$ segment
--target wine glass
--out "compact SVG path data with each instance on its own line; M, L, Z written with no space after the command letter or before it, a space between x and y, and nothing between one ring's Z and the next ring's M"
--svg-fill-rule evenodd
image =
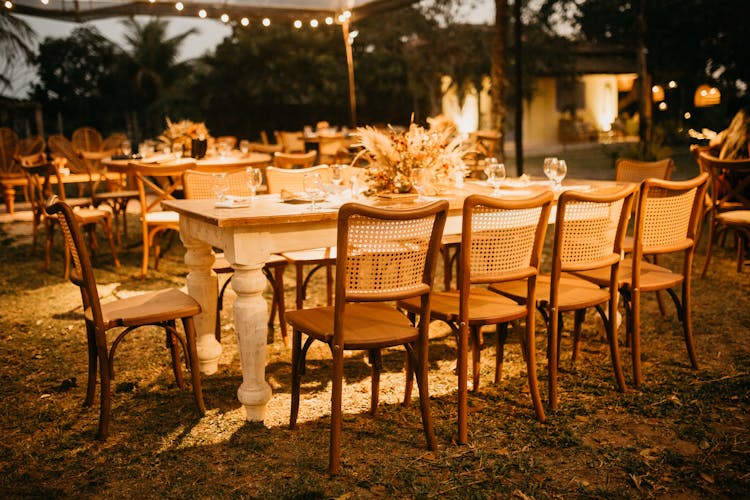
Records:
M342 183L342 170L344 165L337 164L333 164L329 166L329 168L331 173L332 181L336 186L340 186Z
M492 196L498 197L501 194L499 188L506 176L506 171L504 163L500 163L494 158L489 158L485 169L485 173L487 177L487 181L493 188Z
M229 189L228 181L226 172L216 172L212 174L212 188L213 192L217 198L218 202L223 202L227 193Z
M545 157L543 165L543 170L545 175L548 179L554 183L555 172L556 172L559 161L556 157Z
M172 152L173 152L176 159L178 159L182 158L183 154L184 147L182 143L174 143L172 146Z
M258 188L262 185L262 173L260 169L252 167L246 167L247 179L247 183L249 188L251 192L251 200L255 200Z
M557 163L556 168L554 172L554 178L553 180L555 184L555 189L557 190L561 189L561 184L567 173L567 165L565 160L559 160Z
M243 156L245 156L249 153L250 147L250 142L247 140L241 140L239 144L239 149Z
M303 187L305 192L309 197L311 201L310 211L314 211L317 210L316 202L322 191L322 180L319 173L306 173L303 178Z
M427 176L428 172L426 168L418 167L416 168L412 168L411 175L411 179L412 185L416 190L418 195L415 201L423 201L427 198L423 194L425 188L428 181Z

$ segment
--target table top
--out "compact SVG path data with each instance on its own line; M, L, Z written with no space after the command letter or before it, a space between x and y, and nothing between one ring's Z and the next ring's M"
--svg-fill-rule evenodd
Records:
M213 155L198 159L188 158L175 159L172 155L157 154L143 160L139 159L114 159L110 156L101 160L111 171L127 173L140 170L167 171L183 171L189 168L205 171L224 171L252 166L268 166L272 161L271 155L265 153L253 152L243 154L237 151L227 156Z
M382 207L401 209L416 207L416 195L395 195L389 198L374 196L354 199L347 196L334 196L319 204L317 211L311 211L309 202L305 202L301 196L283 200L279 194L258 195L252 202L245 200L236 207L230 208L215 208L216 201L208 199L166 200L161 203L164 208L219 227L258 226L268 227L279 224L330 221L337 219L338 209L343 203L352 201ZM451 213L460 214L464 199L471 194L490 194L492 189L483 182L467 181L462 188L449 187L443 190L439 195L426 197L425 203L441 199L449 201ZM565 189L572 189L605 191L618 188L630 183L610 181L577 180L566 181ZM502 189L502 198L523 198L535 195L549 188L546 181L527 183L522 187L509 187Z

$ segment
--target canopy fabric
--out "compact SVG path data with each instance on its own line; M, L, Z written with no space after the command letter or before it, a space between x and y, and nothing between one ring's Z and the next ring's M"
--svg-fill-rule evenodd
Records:
M180 0L184 8L179 12L176 8L177 0L134 1L122 0L49 0L46 4L39 0L13 0L12 13L76 22L83 22L111 17L140 15L202 17L218 19L224 14L228 15L230 20L236 21L244 17L255 19L269 18L273 21L298 20L305 22L316 19L322 24L327 16L336 19L338 15L346 11L351 13L350 22L370 15L398 8L415 2L417 0L226 0L222 3L203 1ZM199 14L201 10L205 10L205 17Z

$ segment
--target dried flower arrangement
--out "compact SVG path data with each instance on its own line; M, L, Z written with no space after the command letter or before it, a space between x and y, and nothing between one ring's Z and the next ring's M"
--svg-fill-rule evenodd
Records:
M170 118L166 118L167 127L159 138L159 140L171 146L177 143L181 143L185 148L189 150L192 139L206 140L210 138L206 125L202 122L195 122L188 120L181 120L177 122L172 122Z

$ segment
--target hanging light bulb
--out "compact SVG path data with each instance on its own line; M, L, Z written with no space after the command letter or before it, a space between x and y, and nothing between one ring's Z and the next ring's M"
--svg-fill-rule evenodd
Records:
M223 14L222 14L220 18L222 22L227 23L229 20L229 15L225 13Z
M300 20L295 20L293 24L295 28L300 29L302 26L302 21Z
M181 11L179 12L183 11L184 7L183 3L181 2L177 2L175 5L176 10Z
M249 19L247 17L243 17L240 22L242 26L247 27L250 23Z
M5 8L7 9L11 9L13 8L13 4L10 0L6 0L4 3Z
M334 21L333 17L329 16L327 18L326 16L325 23L328 25L332 25Z
M319 24L317 19L313 19L311 20L310 21L310 26L314 28L317 28Z
M267 27L270 26L271 22L272 21L268 18L264 18L262 21L263 26Z
M207 11L204 9L200 9L200 10L198 13L199 17L202 18L206 18L207 16Z

